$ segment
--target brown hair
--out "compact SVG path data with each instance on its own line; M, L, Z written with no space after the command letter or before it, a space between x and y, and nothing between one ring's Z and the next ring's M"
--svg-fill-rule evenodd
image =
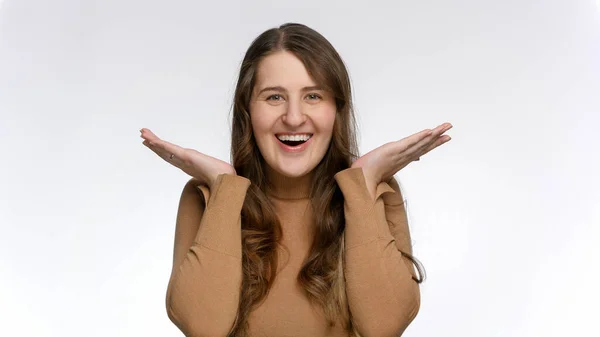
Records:
M320 306L330 325L341 321L347 330L354 333L346 299L343 272L344 219L343 196L334 179L336 173L349 167L358 155L356 136L356 124L351 101L351 88L349 76L342 59L330 43L319 33L303 24L289 23L265 31L252 42L242 62L233 102L231 157L232 163L238 175L248 178L252 183L249 188L241 211L242 233L242 262L243 276L237 317L229 337L245 336L247 332L247 320L251 311L265 299L274 280L277 267L277 248L281 235L281 226L271 203L264 192L268 182L265 175L265 162L258 148L252 130L249 107L259 62L270 54L280 51L291 52L302 61L313 80L333 95L337 110L330 145L323 158L315 168L311 184L310 199L317 230L309 254L298 276L298 281L311 301Z

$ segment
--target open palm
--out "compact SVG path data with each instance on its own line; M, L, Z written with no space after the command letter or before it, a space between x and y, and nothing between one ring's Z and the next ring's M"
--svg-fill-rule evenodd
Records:
M215 182L218 175L223 174L229 174L236 175L235 169L228 163L200 152L196 150L187 148L183 148L179 146L160 139L153 132L142 127L140 137L144 139L143 144L163 159L172 165L180 169L189 175L200 180L210 186Z
M368 184L369 190L374 190L374 186L381 182L386 182L395 174L410 163L420 159L419 158L452 138L447 135L441 135L452 127L451 123L445 123L432 130L427 129L397 141L387 143L371 151L357 159L352 165L352 167L361 167Z

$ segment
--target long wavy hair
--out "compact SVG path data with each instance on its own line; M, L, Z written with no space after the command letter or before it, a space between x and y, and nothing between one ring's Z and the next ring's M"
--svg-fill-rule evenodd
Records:
M344 222L343 196L334 179L336 173L349 167L358 156L356 133L356 123L352 106L350 79L346 68L340 56L327 39L313 29L297 23L288 23L264 32L253 41L246 53L242 62L235 91L232 110L231 161L238 175L248 178L252 183L249 188L241 211L242 233L242 263L243 275L237 316L229 337L247 336L249 313L265 299L274 281L278 264L277 248L280 244L281 226L273 207L265 192L268 182L265 173L265 162L253 135L249 108L259 62L269 55L281 51L291 52L303 62L309 74L315 82L333 95L337 110L330 145L322 159L315 168L311 184L310 199L316 231L310 252L299 273L298 280L311 302L319 306L332 327L339 321L349 333L359 336L353 327L347 304L343 271Z

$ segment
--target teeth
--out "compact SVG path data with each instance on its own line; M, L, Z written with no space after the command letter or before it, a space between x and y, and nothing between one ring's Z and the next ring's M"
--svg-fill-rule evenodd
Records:
M279 140L286 141L308 141L306 140L310 139L311 135L310 135L304 134L306 135L279 135L278 138Z

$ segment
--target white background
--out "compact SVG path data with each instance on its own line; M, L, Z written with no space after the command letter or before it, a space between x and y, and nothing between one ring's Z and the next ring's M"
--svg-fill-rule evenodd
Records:
M139 129L146 126L168 140L229 161L230 105L239 64L247 47L260 32L288 21L304 23L322 33L339 50L351 73L360 128L361 153L447 121L453 123L452 140L398 173L407 201L415 253L426 267L428 279L422 286L422 309L404 335L416 337L549 336L598 336L600 188L600 158L598 130L600 107L600 10L596 1L542 0L317 1L149 1L3 0L0 5L0 336L182 336L166 315L164 300L171 264L175 217L180 193L188 177L140 144Z

